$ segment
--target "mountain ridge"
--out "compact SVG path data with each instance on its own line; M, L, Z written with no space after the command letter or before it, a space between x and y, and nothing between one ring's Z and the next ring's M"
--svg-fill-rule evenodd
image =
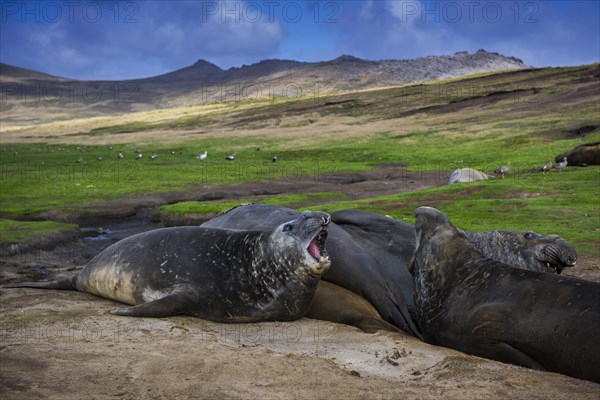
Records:
M0 62L0 78L7 76L11 77L25 75L65 79L84 82L88 81L92 82L105 81L132 81L153 79L172 75L181 71L198 70L198 69L209 70L209 73L227 73L240 70L255 69L260 66L268 66L272 68L280 68L284 65L287 67L295 67L300 66L337 64L352 63L371 64L373 65L381 63L400 63L417 62L420 60L427 60L446 59L461 56L475 56L485 54L513 61L515 64L521 64L524 68L526 66L521 59L511 56L505 56L495 52L489 52L483 49L479 49L476 53L471 54L467 51L457 51L453 55L429 56L420 57L412 59L389 59L369 60L345 54L330 60L312 62L300 61L285 59L266 59L248 65L244 64L239 67L231 67L227 69L223 69L217 65L209 61L202 59L198 59L194 64L161 74L153 76L141 78L119 79L81 79L65 77L51 74L44 72Z
M452 55L432 56L403 60L365 60L351 55L343 54L331 60L314 62L274 59L267 59L256 63L223 69L208 61L199 58L194 64L152 77L122 80L81 80L53 76L45 73L0 63L0 73L3 125L18 125L82 117L121 114L129 112L229 101L254 100L277 97L321 96L325 87L328 94L340 92L424 82L436 79L454 78L480 73L528 68L520 59L490 52L481 49L472 54L466 51L458 52Z

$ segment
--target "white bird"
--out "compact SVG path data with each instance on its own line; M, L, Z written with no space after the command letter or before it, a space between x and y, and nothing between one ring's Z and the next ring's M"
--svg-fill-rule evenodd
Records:
M137 155L136 153L135 159L138 160L142 158L143 156L143 154L142 153L138 153Z
M117 158L121 159L124 158L124 155L121 151L119 154L118 152Z
M273 156L272 158L272 162L277 162L278 158L277 156Z
M236 153L232 153L234 154L231 154L225 157L226 160L231 161L235 160L236 156Z
M206 159L207 155L207 151L205 151L205 152L197 156L196 158L202 160Z
M98 162L99 161L102 161L104 159L102 158L104 157L101 156L97 157Z
M157 158L157 154L155 153L150 157L151 159L152 160L153 160Z
M555 165L555 167L559 172L559 173L568 165L567 158L568 157L563 157L563 159L561 162L557 162Z

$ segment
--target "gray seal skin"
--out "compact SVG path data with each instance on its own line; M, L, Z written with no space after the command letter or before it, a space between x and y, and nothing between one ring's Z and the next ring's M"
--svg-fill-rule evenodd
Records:
M371 303L384 320L410 334L420 338L420 334L411 316L399 287L393 284L388 277L382 275L378 261L354 241L352 236L342 229L334 224L329 225L326 248L331 260L331 267L323 276L324 280L336 284L361 296ZM259 229L269 230L274 226L298 217L298 212L284 207L260 204L251 204L234 208L223 214L204 223L203 227L238 229ZM325 320L335 321L336 316L332 315Z
M288 321L301 318L309 309L321 276L331 265L324 246L330 215L320 212L306 212L267 231L242 231L191 226L159 229L131 236L112 245L92 259L79 274L70 279L48 282L27 282L12 286L76 290L119 301L134 306L112 310L112 314L143 317L166 317L178 314L186 314L218 322Z
M539 370L546 370L600 383L600 284L575 278L519 269L482 256L463 232L452 225L447 216L434 208L421 207L416 210L416 249L411 264L415 285L415 297L418 323L425 341L475 355Z
M399 288L410 313L414 316L413 279L407 264L415 251L415 226L383 215L370 212L354 210L343 210L331 213L332 223L349 233L353 240L377 261L379 272ZM560 273L566 267L572 267L576 264L577 254L575 250L567 241L556 235L543 236L532 232L512 231L492 231L488 232L466 232L467 237L484 256L528 270Z

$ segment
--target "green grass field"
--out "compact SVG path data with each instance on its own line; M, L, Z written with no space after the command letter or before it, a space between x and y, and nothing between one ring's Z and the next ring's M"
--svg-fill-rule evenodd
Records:
M145 120L144 113L94 122L87 130L85 120L64 122L72 125L77 132L43 142L53 125L39 128L42 133L0 146L1 166L0 216L26 218L56 209L67 212L128 196L191 189L203 185L216 186L376 169L381 164L403 163L408 170L435 172L447 177L454 168L471 167L490 173L499 166L511 161L514 173L507 179L459 185L351 202L336 193L314 194L299 198L259 199L293 207L307 205L330 211L352 207L384 213L411 222L414 209L421 205L433 205L448 213L457 226L468 230L501 229L528 229L543 233L556 233L573 242L581 253L600 257L599 167L568 167L564 173L533 173L549 159L580 144L600 141L599 130L585 136L569 133L581 126L600 126L600 93L587 90L583 82L598 73L598 65L568 68L550 68L429 83L422 85L347 93L317 102L313 99L216 105L201 113L174 109L172 119L164 109ZM190 213L213 212L239 203L184 203L161 207L161 212ZM141 132L133 141L122 141L123 134ZM206 150L210 156L202 162L195 157ZM225 155L237 153L235 162L225 162ZM136 148L143 152L142 160L134 160ZM239 202L251 202L257 199L249 198ZM280 161L271 163L274 154ZM117 160L119 151L126 156ZM166 136L157 128L171 133Z

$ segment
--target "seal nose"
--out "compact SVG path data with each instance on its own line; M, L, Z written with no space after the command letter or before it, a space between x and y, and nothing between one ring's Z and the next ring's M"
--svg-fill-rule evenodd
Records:
M331 219L330 215L324 212L316 211L318 212L312 212L307 210L302 213L302 215L306 218L313 218L317 219L320 218L322 222L322 225L327 225L330 223Z

